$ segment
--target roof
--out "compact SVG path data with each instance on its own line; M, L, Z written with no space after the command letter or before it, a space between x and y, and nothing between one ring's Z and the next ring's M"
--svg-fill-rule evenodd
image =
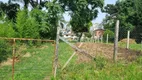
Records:
M99 29L104 30L104 26L101 24L95 23L95 25L94 23L92 27L90 27L90 29L91 35L93 32L94 31L99 30L101 30Z
M101 24L95 23L94 25L93 23L92 30L94 31L100 29L104 30L104 26Z

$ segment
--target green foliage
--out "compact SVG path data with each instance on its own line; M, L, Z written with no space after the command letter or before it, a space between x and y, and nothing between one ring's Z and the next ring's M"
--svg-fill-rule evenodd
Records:
M12 49L10 45L10 43L9 45L6 41L0 40L0 63L3 61L7 60L8 57L11 57L12 53Z
M104 33L104 40L106 40L107 36L108 33L109 41L113 42L114 40L114 32L108 29L106 29Z
M53 51L54 47L54 46L51 45L51 43L47 44L46 43L42 45L37 47L35 45L31 47L27 45L24 44L25 47L20 46L22 45L17 45L20 47L18 48L15 49L18 50L18 49L21 48L25 48L20 50L20 53L17 53L19 52L15 53L20 55L20 58L18 55L18 59L21 61L16 62L14 69L15 68L14 76L15 80L43 80L45 78L51 79L50 78L50 77L52 74L52 62L54 50ZM1 67L0 68L0 79L5 80L11 80L12 69L11 65L6 65ZM27 54L28 54L29 54L29 57L22 57ZM41 48L44 47L46 48ZM17 58L15 59L17 60Z
M42 38L55 39L57 30L57 28L59 20L62 22L64 21L63 16L63 12L69 11L69 15L70 14L72 18L71 22L70 22L73 27L73 30L76 32L84 32L88 31L88 30L91 25L90 23L91 21L92 20L97 17L98 10L97 9L98 7L102 9L104 0L76 0L72 1L72 0L67 1L65 0L61 0L57 1L57 0L48 1L36 0L37 1L31 0L10 0L9 3L3 4L5 3L0 3L2 4L0 7L0 15L2 15L2 13L6 14L9 18L6 19L14 19L15 26L13 27L16 32L16 37L35 38ZM24 4L24 10L19 10L19 5L17 4L13 4L12 1L16 1L21 2ZM32 8L32 10L30 11L26 10L28 9L28 4L31 4ZM46 10L41 10L44 8ZM18 10L18 14L17 12Z
M91 38L92 34L91 36L91 33L87 32L88 33L84 33L85 36L89 38Z
M102 57L98 57L95 59L96 67L96 68L102 70L104 68L106 64L106 60Z
M34 8L43 9L41 8L45 7L45 2L46 4L47 0L42 1L44 0L10 0L15 2L19 2L23 3L25 9L27 9L29 7L29 3L31 7L32 6Z
M40 25L38 25L39 33L41 38L49 38L49 35L48 34L50 30L50 23L47 21L45 20L49 17L45 16L49 14L45 14L47 13L44 11L42 11L36 8L34 9L30 12L30 16L35 18L36 22Z
M142 56L138 57L136 61L138 61L136 62L142 65L142 57L140 57Z
M109 17L116 16L116 18L120 20L120 39L125 38L126 38L127 31L130 30L132 32L131 35L133 39L134 37L139 44L141 40L141 35L142 37L141 33L142 31L141 24L142 26L141 18L142 20L142 15L141 10L142 12L141 4L142 6L142 1L140 0L125 0L121 1L117 1L115 5L110 4L105 7L105 12L106 12L111 15L109 16L108 20L112 19ZM112 28L114 28L113 25Z
M19 8L19 4L15 3L4 3L0 1L0 17L2 13L5 13L6 14L6 18L10 20L13 20L15 23L16 18L16 14L17 14Z
M28 13L26 10L22 10L24 11L19 11L17 15L16 30L17 28L17 37L24 38L39 38L39 26L37 25L39 25L37 21L36 21L34 17L28 16L27 12Z
M44 18L45 22L43 22L43 26L41 28L41 35L42 33L44 37L45 36L51 39L55 39L56 38L57 26L59 26L58 23L59 19L61 21L63 18L63 9L62 8L58 3L54 2L50 2L46 3L45 7L46 7L48 11L46 12L45 13L45 20ZM45 23L46 22L48 23ZM44 26L45 25L47 26Z
M98 11L96 8L102 8L103 6L104 0L67 0L69 1L65 0L60 0L58 1L62 4L62 8L63 7L65 11L70 11L70 14L72 18L70 22L72 26L73 31L76 32L85 32L90 31L87 29L91 26L89 24L91 20L95 19L97 17Z
M57 29L56 31L58 24L59 19L61 21L63 17L62 16L63 11L61 7L58 3L54 2L49 2L45 4L45 8L48 10L43 11L38 9L38 8L33 9L30 13L31 16L35 18L39 25L39 33L41 38L55 39L56 37L56 33Z
M135 50L142 51L141 44L137 44L133 43L132 45L131 43L129 47L131 50ZM127 43L125 43L119 42L118 46L119 44L119 47L126 48Z
M15 32L13 28L13 23L11 22L3 22L5 23L0 23L0 29L1 27L0 32L0 37L15 37Z
M142 60L141 55L135 62L135 60L132 62L123 62L119 61L116 63L112 63L111 60L108 60L102 57L97 57L96 55L96 60L94 61L85 62L79 61L77 59L77 55L74 56L70 62L62 72L61 69L65 63L72 54L74 51L71 47L64 43L60 43L59 46L59 53L63 53L61 54L59 54L59 65L57 71L57 75L56 79L54 79L52 73L51 75L52 69L52 61L51 61L53 57L52 54L54 53L53 46L50 44L45 44L46 46L48 45L48 47L44 49L40 50L42 49L39 47L30 47L25 50L24 49L24 53L29 53L32 55L29 57L21 57L19 63L18 61L15 65L15 80L22 80L20 79L29 80L42 80L46 78L53 80L67 80L65 79L72 80L122 80L120 79L129 80L141 80L142 72L141 66L142 68L141 61ZM12 73L11 66L2 66L4 67L0 68L0 77L4 77L1 79L5 80L9 80L11 78L10 73ZM21 54L23 54L22 52ZM80 56L79 54L78 56Z

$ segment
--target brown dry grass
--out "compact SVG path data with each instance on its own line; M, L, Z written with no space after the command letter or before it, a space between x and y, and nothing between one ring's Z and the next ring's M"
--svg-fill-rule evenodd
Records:
M135 39L129 39L130 44L136 44L136 43ZM120 40L119 42L123 43L127 43L127 38Z
M83 46L82 44L81 49L83 49L89 53L91 55L95 57L98 56L100 56L112 61L113 57L113 45L106 44L96 43L83 43ZM120 48L118 49L117 60L120 60L131 61L135 60L138 56L142 55L142 53L140 51L128 50L124 48ZM78 62L87 62L91 60L86 57L86 56L78 54ZM75 44L78 46L80 43Z
M12 65L13 59L9 58L8 57L7 61L5 61L1 63L0 62L0 67L5 66Z

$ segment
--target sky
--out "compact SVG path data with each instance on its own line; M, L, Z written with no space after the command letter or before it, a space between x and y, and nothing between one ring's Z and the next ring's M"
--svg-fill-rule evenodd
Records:
M101 12L100 10L96 19L91 22L96 23L101 23L103 19L104 19L106 14ZM105 5L110 4L116 4L114 3L118 0L103 0L105 1ZM68 13L65 13L64 16L65 20L68 21L70 20L70 16L68 16ZM7 0L0 0L0 1L7 2L9 1Z
M101 23L103 19L103 17L104 19L106 14L99 11L98 16L95 20L91 21L94 23ZM110 4L116 4L114 3L118 0L105 0L105 5Z
M102 13L99 9L99 12L97 18L92 21L94 23L101 23L105 17L106 13ZM103 0L105 1L105 5L110 4L116 4L114 3L118 0ZM70 20L70 16L68 16L68 13L65 13L64 16L65 20L68 21Z

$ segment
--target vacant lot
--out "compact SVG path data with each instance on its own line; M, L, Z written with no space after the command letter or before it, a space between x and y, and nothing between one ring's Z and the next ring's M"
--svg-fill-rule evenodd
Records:
M121 48L119 48L118 61L115 63L114 64L112 58L113 50L112 45L101 44L87 43L83 43L82 47L81 48L85 50L90 54L96 58L94 60L90 60L86 57L82 55L77 53L73 58L71 61L64 70L61 70L61 69L65 63L72 54L74 51L71 47L64 43L60 43L59 48L59 61L57 73L57 80L115 80L140 80L142 77L142 57L140 51L128 50ZM15 65L15 80L47 80L54 79L52 76L52 63L54 51L54 46L51 44L45 44L38 47L26 47L21 48L24 49L18 53L20 53L24 54L21 56L22 55L18 55L20 56L17 60L16 64ZM9 65L4 65L0 67L0 79L3 80L11 80L12 70L11 64ZM78 43L75 45L79 45L81 43Z

